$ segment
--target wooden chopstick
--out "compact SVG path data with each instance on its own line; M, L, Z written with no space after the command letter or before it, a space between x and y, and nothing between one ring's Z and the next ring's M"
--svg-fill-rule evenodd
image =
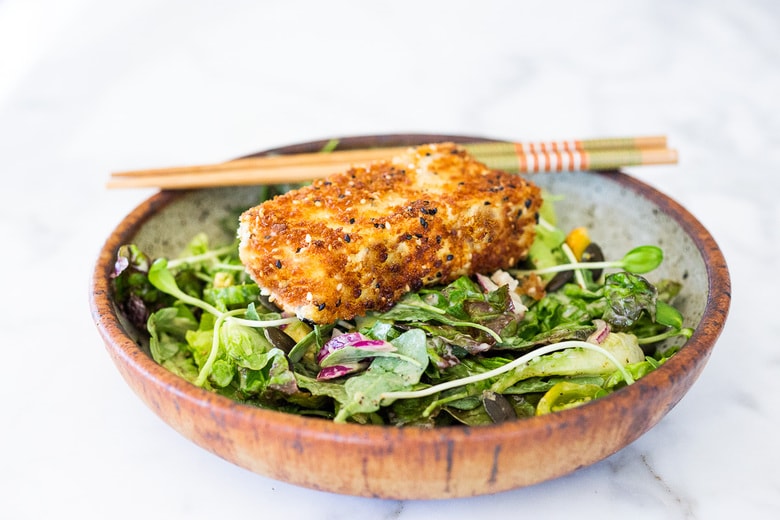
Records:
M108 184L108 188L125 188L158 187L164 189L182 189L238 185L274 184L303 182L345 170L354 165L364 165L374 161L388 159L405 151L408 147L379 148L257 157L214 164L114 172ZM667 148L667 139L661 135L648 137L616 138L532 143L484 142L462 144L468 151L491 168L520 173L589 170L611 170L629 166L677 163L677 151Z

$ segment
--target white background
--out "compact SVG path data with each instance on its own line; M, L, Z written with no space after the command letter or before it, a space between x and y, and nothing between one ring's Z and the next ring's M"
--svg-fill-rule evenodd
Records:
M401 519L462 518L771 518L780 507L780 454L776 439L780 424L780 361L777 270L780 245L780 3L769 1L431 1L357 2L138 0L127 2L87 0L0 0L0 404L0 518L397 518ZM516 140L535 140L662 134L680 151L680 165L627 170L682 202L710 230L723 249L732 272L733 300L728 324L705 371L690 393L658 426L620 453L567 477L530 488L474 499L396 502L338 496L295 487L246 472L198 448L165 425L132 394L110 362L92 322L87 304L89 276L101 243L123 216L155 190L108 191L104 185L112 170L220 161L273 146L336 136L399 132L458 133Z

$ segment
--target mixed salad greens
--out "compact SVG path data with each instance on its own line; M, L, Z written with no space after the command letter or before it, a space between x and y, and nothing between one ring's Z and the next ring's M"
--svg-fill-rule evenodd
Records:
M680 283L665 279L653 284L642 276L662 263L662 250L654 246L639 246L615 261L606 261L583 227L565 233L557 227L552 202L544 202L529 258L515 269L457 279L450 284L409 293L390 310L326 325L315 325L284 314L266 300L238 260L237 243L213 248L204 234L195 236L178 259L151 258L132 243L119 248L114 277L115 296L123 313L140 330L148 330L150 354L157 363L194 384L245 403L268 409L347 422L431 427L456 424L479 425L544 414L577 406L626 386L663 364L678 348L662 341L673 336L690 337L692 330L683 326L682 314L671 304L680 289Z

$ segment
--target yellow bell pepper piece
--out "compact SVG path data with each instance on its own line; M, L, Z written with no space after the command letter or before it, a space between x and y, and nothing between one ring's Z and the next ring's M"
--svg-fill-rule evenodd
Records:
M577 227L569 232L569 233L566 237L565 242L570 248L577 259L580 261L585 250L590 243L590 239L586 227Z
M536 411L536 415L543 415L554 412L576 407L606 394L602 387L594 384L580 384L563 381L556 384L547 391L538 403Z

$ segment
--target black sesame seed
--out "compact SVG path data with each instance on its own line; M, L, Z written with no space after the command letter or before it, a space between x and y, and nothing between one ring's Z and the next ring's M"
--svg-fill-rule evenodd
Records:
M318 311L321 311L325 309L326 307L326 303L322 303L317 306Z
M447 262L448 261L452 261L454 259L454 255L450 254L449 253L446 257Z
M532 204L532 198L531 200L530 198L525 200L524 204L526 208L530 208Z
M282 267L282 261L277 259L275 263L276 268L279 269Z
M487 206L487 205L491 205L491 202L489 201L484 201L484 205Z
M420 223L423 228L427 228L428 224L424 217L420 217L419 219Z
M344 241L348 243L351 242L351 238L349 234L345 234L347 235L344 235Z
M441 242L442 237L439 235L437 235L435 239L437 244L440 244Z
M355 218L350 218L349 221L350 224L354 224L355 222Z

